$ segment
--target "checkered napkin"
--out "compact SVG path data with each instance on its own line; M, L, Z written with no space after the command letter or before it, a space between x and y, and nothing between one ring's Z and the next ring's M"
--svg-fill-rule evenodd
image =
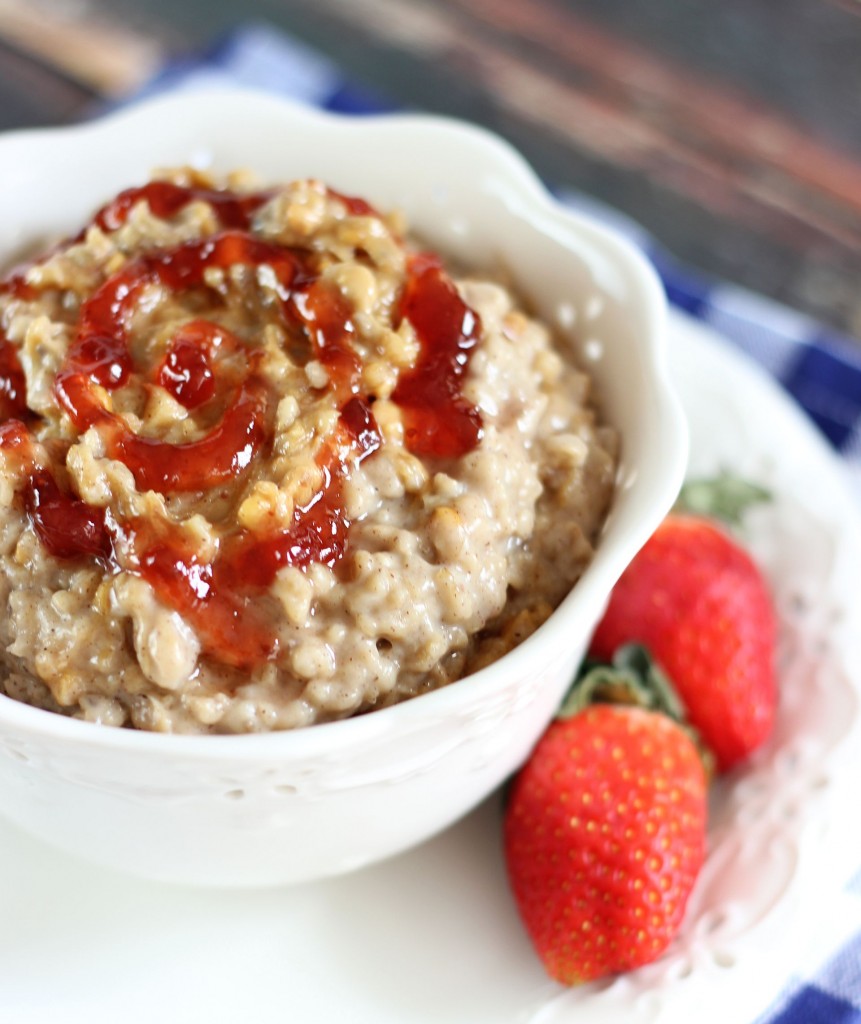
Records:
M861 345L826 329L794 311L739 288L707 279L676 262L636 224L582 195L568 191L556 193L561 201L610 223L643 249L658 269L671 304L708 325L763 366L802 407L840 455L855 491L861 501ZM236 84L264 88L330 111L354 114L377 113L396 109L394 104L346 80L335 64L272 27L254 24L238 29L204 55L171 63L132 98L168 91L217 84ZM756 1024L861 1024L861 866L858 873L834 904L832 935L814 937L805 973L790 976L782 993ZM755 1024L735 1020L727 1024Z

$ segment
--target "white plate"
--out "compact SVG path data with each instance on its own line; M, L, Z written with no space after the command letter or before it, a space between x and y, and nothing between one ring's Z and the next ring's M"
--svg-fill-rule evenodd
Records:
M710 857L684 930L670 957L614 984L567 991L545 980L511 905L500 854L498 797L437 839L406 855L351 876L303 887L253 892L194 891L133 880L70 860L0 822L0 1019L6 1024L150 1024L161 1019L174 1024L282 1024L286 1020L348 1024L642 1024L747 1023L775 996L807 933L850 868L861 863L861 837L846 819L858 815L849 783L861 764L858 681L861 604L856 599L861 528L837 462L807 423L771 382L698 325L677 315L671 321L673 363L692 428L693 473L729 467L772 486L777 500L751 517L749 539L773 581L783 627L781 642L782 709L775 739L750 768L722 786L714 802Z

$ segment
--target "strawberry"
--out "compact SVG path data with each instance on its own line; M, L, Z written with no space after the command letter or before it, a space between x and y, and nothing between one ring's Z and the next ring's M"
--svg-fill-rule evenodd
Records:
M663 714L630 706L600 703L551 724L511 786L504 822L504 847L508 872L518 909L534 945L550 976L565 984L577 984L647 964L662 954L680 926L690 892L704 859L707 777L695 743L680 726Z
M671 680L685 708L687 718L716 757L718 769L724 772L746 758L766 740L772 728L776 705L776 681L774 663L776 624L770 593L753 559L723 527L704 516L671 512L634 559L617 584L591 642L590 654L607 659L622 645L636 641L646 646ZM726 503L727 486L737 504L762 499L762 492L743 495L740 482L723 480L710 485L717 503ZM709 485L702 481L691 489L699 507L708 508Z

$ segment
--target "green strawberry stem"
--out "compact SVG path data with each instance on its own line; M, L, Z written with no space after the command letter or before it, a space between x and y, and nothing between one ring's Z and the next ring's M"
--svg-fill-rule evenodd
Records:
M670 681L655 662L645 647L638 644L627 644L617 649L611 664L594 659L587 658L583 663L557 714L559 718L569 718L595 703L617 703L633 705L649 710L661 711L677 722L685 721L685 710Z
M639 644L629 643L617 649L610 664L589 657L584 660L556 715L560 719L570 718L596 703L610 703L630 705L665 715L674 721L692 738L698 749L708 776L713 776L715 764L714 758L688 720L686 710L671 681L654 660L647 648Z
M715 477L694 479L684 483L673 511L689 513L719 520L736 527L740 525L746 511L754 505L770 501L772 494L762 486L735 476L728 472L723 472Z

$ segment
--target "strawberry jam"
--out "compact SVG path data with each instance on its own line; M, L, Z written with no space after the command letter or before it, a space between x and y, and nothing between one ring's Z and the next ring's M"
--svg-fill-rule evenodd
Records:
M154 181L145 185L124 190L96 214L93 222L105 231L113 231L125 224L131 210L139 203L146 202L154 216L167 220L177 215L191 202L204 202L210 206L222 227L248 230L253 213L267 202L274 193L270 191L244 194L240 195L230 191L180 185L167 181Z
M401 302L401 315L414 327L420 343L420 352L416 367L402 376L392 398L402 408L407 446L414 454L452 458L460 457L475 448L481 437L481 421L479 412L463 398L460 389L471 351L480 336L479 318L463 301L435 255L421 254L410 261L408 280Z
M16 349L0 330L0 423L12 419L22 419L27 416L26 393L26 382Z
M209 401L215 394L216 384L212 362L215 353L231 336L208 321L192 321L182 327L172 340L156 377L157 383L187 409L193 410Z
M317 459L322 472L322 487L305 506L296 509L289 528L262 535L242 528L225 537L220 556L211 563L201 562L180 527L161 524L155 529L146 523L129 523L129 535L139 553L139 570L167 604L181 612L194 627L204 649L227 665L244 670L277 656L278 644L258 594L270 586L280 568L320 562L332 568L346 552L350 524L342 510L341 485L350 469L379 448L380 438L370 412L362 400L355 397L348 403L335 439Z
M30 431L20 419L7 419L0 427L0 449L9 453L27 470L27 477L23 492L24 506L42 545L55 557L63 559L92 557L107 561L111 553L111 545L105 522L104 510L87 504L71 493L59 487L52 472L38 463Z
M54 398L78 435L95 429L105 455L129 468L139 491L156 491L185 509L213 494L233 511L215 524L214 558L203 558L187 525L166 515L150 520L87 504L73 491L64 465L69 436L39 444L44 424L26 408L26 383L15 346L0 334L0 448L25 469L22 505L45 549L57 559L93 559L110 571L126 570L147 579L163 603L181 614L194 627L206 655L242 671L278 657L279 645L266 593L281 568L321 563L334 568L348 551L350 523L344 507L344 488L351 473L383 443L373 412L375 397L366 390L355 313L345 296L321 274L321 256L312 248L289 247L254 235L254 215L275 193L247 193L154 182L122 192L96 214L93 223L107 233L120 230L137 204L145 202L154 216L170 221L194 201L208 204L219 227L214 235L136 253L80 304L66 356L53 382ZM391 327L408 320L418 340L418 360L402 375L390 399L401 408L407 448L418 455L443 460L463 456L479 443L482 431L480 413L463 398L461 386L482 326L433 255L411 257ZM255 481L266 482L281 394L272 376L260 324L276 327L292 363L314 360L326 369L326 388L307 387L315 405L329 401L336 414L334 429L317 440L312 468L319 482L288 519L252 529L238 524L234 514ZM192 440L170 440L156 429L136 428L125 408L144 409L159 389L171 397L189 417ZM38 294L17 272L0 283L0 293L31 301ZM351 216L378 217L368 202L329 191ZM236 308L254 311L251 328L236 328Z
M106 527L104 510L87 504L72 494L61 490L52 474L47 470L34 470L25 489L25 507L38 536L49 552L56 557L65 559L92 556L106 561L111 553L110 539Z

